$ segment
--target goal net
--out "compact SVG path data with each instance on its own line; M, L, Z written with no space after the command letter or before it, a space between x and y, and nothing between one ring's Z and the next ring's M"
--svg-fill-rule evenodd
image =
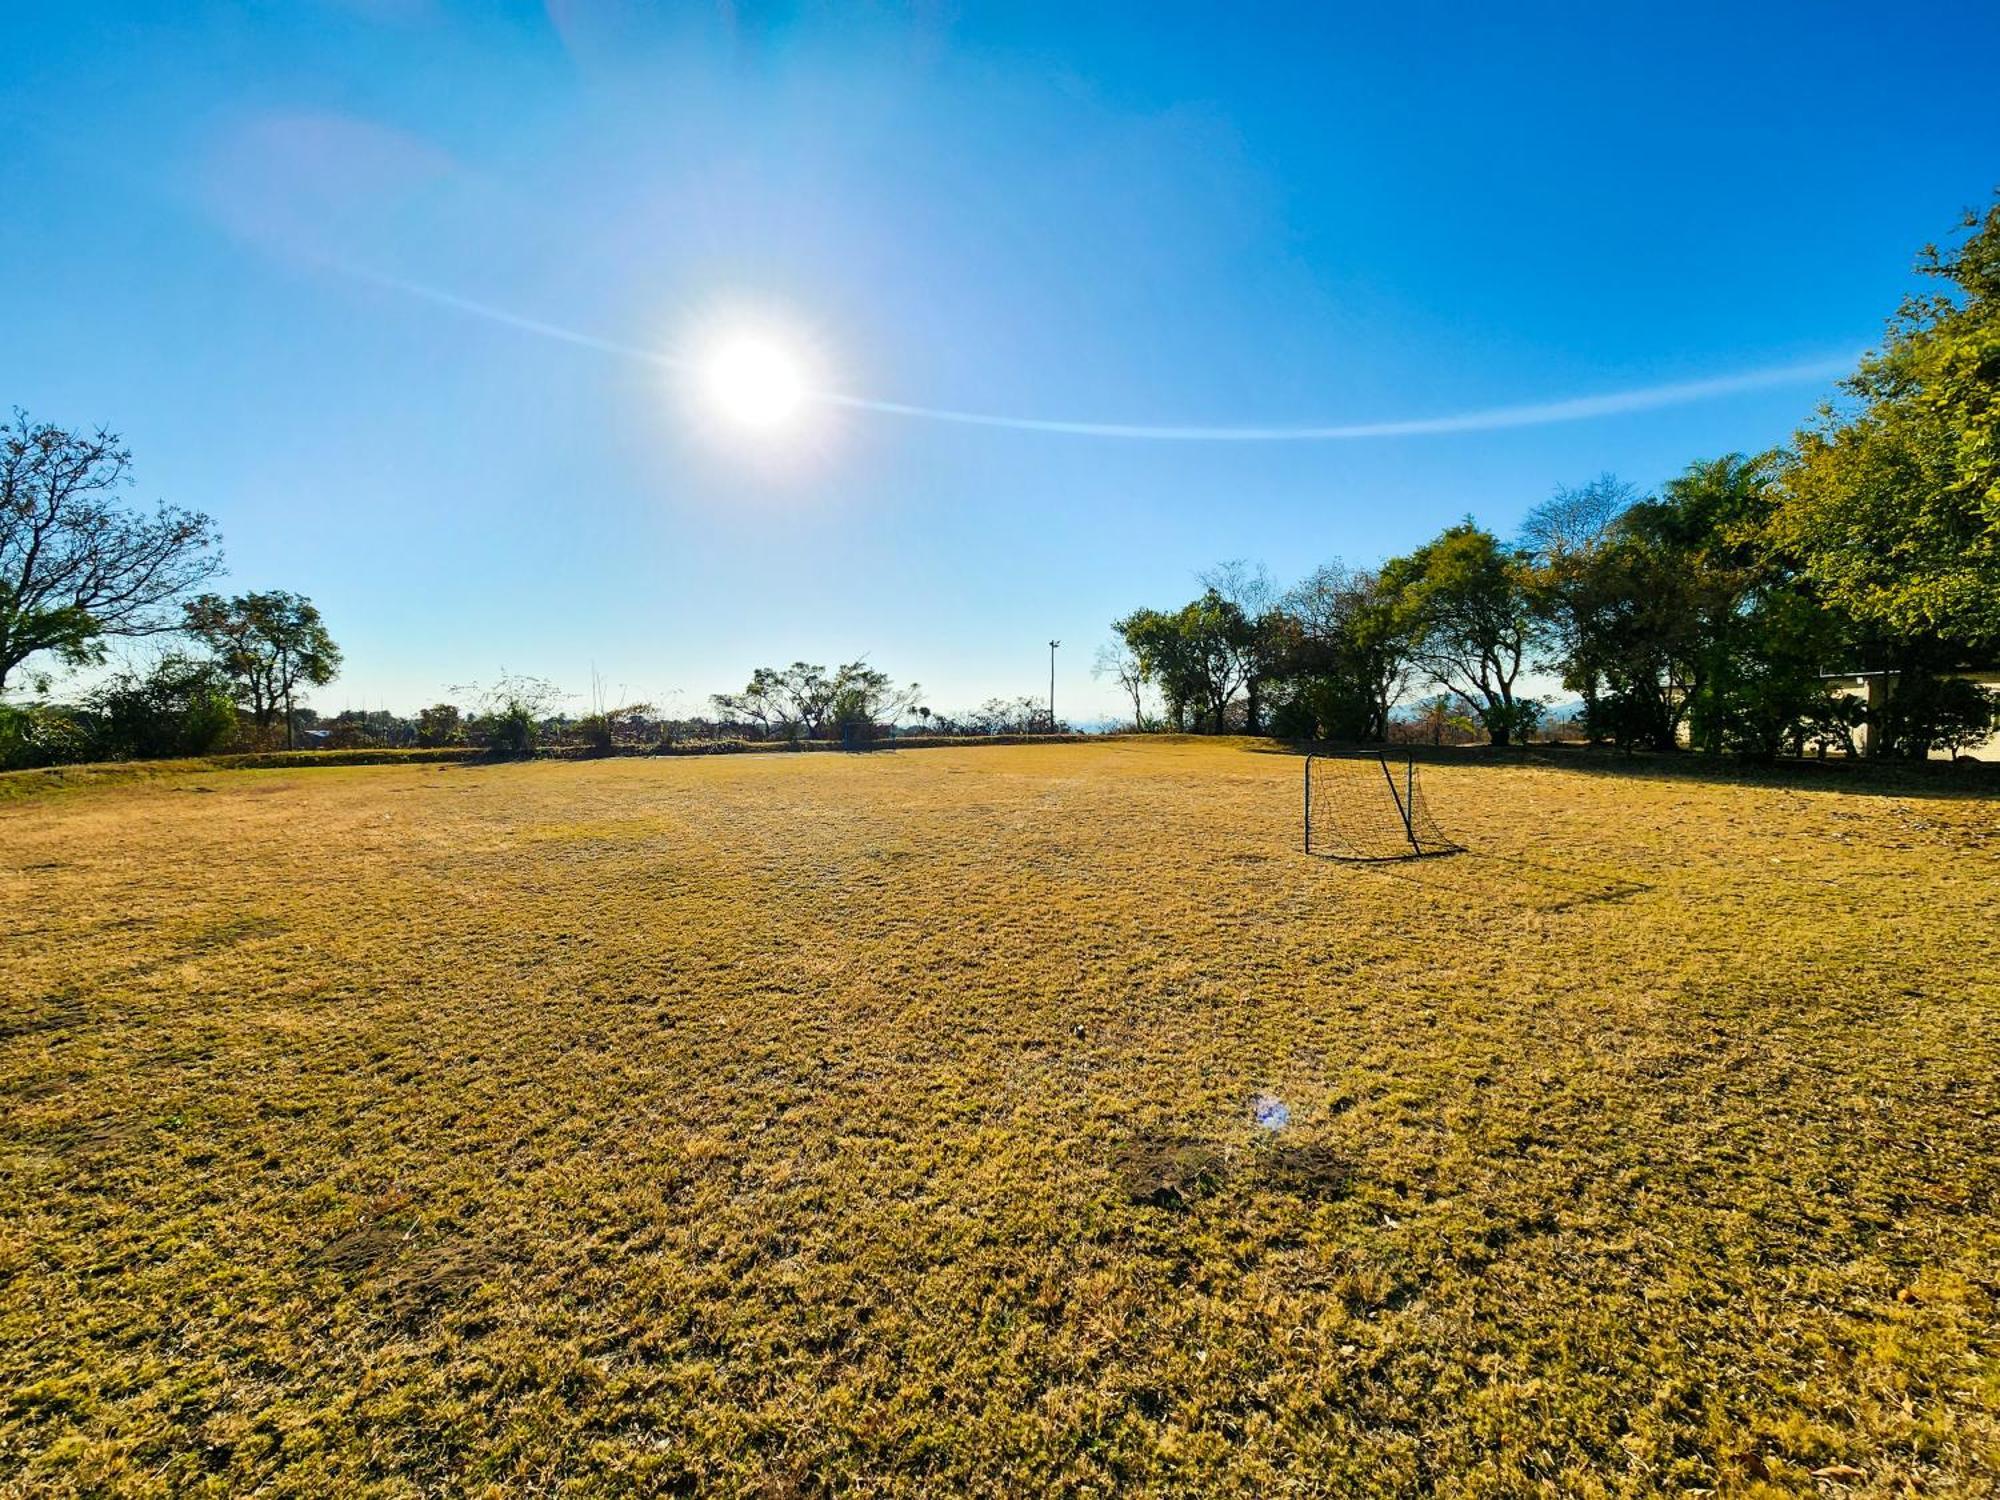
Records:
M1413 757L1373 753L1347 755L1311 755L1306 758L1304 777L1304 829L1306 853L1347 861L1381 861L1407 859L1460 852L1462 847L1442 833L1429 811Z

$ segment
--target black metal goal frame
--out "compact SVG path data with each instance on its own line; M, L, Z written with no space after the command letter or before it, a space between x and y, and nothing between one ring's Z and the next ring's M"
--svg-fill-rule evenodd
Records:
M1308 754L1303 775L1304 814L1303 825L1304 853L1347 862L1383 862L1424 858L1463 852L1463 846L1446 836L1431 817L1416 774L1414 755L1406 752L1401 768L1392 768L1387 751L1372 751L1338 755ZM1381 810L1363 837L1351 822L1346 830L1332 828L1338 848L1314 847L1314 769L1316 765L1362 766L1371 763L1378 770L1391 802L1377 805ZM1386 816L1390 806L1395 810L1393 818ZM1400 787L1396 770L1402 771ZM1362 777L1372 783L1373 776Z

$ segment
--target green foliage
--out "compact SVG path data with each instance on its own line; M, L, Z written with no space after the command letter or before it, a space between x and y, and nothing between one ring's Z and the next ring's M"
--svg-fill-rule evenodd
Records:
M857 659L831 673L823 666L797 661L786 668L757 667L743 693L713 695L711 702L724 720L754 724L765 734L781 738L821 738L838 724L891 722L914 707L921 690L915 682L898 689L886 674Z
M1281 732L1296 737L1375 742L1387 739L1390 714L1410 675L1410 638L1400 600L1378 572L1349 569L1337 561L1320 568L1287 595L1278 614L1264 626L1274 643L1274 675L1278 680L1276 718Z
M544 678L505 672L488 686L475 683L456 686L451 691L471 698L476 706L469 725L469 738L485 747L493 755L504 757L527 757L535 752L543 723L563 698L555 684Z
M259 729L268 731L280 710L290 710L298 687L326 685L336 675L342 656L310 599L284 591L252 592L227 599L205 593L185 606L188 633L210 647L230 681L237 701L249 710Z
M1229 705L1252 676L1254 654L1259 648L1259 627L1239 604L1211 586L1197 599L1172 612L1141 608L1112 625L1136 660L1142 677L1158 689L1175 730L1202 729L1223 732Z
M1977 649L2000 649L2000 201L1963 222L1971 235L1954 250L1927 249L1918 269L1946 285L1942 293L1909 298L1890 325L1882 352L1868 356L1844 386L1857 405L1845 410L1826 409L1816 425L1798 434L1796 458L1785 471L1781 501L1769 527L1769 544L1798 563L1826 600L1864 628L1897 638L1949 640Z
M44 703L13 705L0 703L0 770L24 770L79 762L91 758L93 743L90 723L75 710Z
M1383 569L1383 584L1396 603L1396 618L1407 633L1411 658L1480 720L1494 745L1507 745L1538 718L1539 706L1516 695L1516 686L1539 627L1534 574L1528 560L1467 519L1405 558L1392 559Z
M1874 726L1884 752L1921 760L1935 748L1955 754L1985 742L2000 715L2000 696L1962 678L1919 675L1897 685Z
M439 703L421 710L417 717L417 737L419 745L427 748L451 746L464 743L465 727L460 709L453 704Z
M96 619L78 605L62 604L37 607L21 605L14 589L0 580L0 666L11 656L15 666L35 655L45 655L66 668L100 664L104 658L102 631ZM53 679L49 673L29 671L29 679L35 691L47 691ZM6 671L0 671L0 682L5 680Z
M1563 491L1530 516L1523 537L1532 544L1535 595L1551 666L1584 700L1584 724L1591 737L1667 751L1678 747L1684 728L1698 747L1768 757L1799 737L1800 728L1827 696L1818 674L1840 643L1839 625L1791 567L1760 544L1772 508L1777 455L1731 455L1691 465L1655 498L1640 496L1608 475L1581 490Z
M509 697L483 718L480 726L488 748L495 755L507 757L525 757L533 754L539 735L538 720L532 705L520 697Z
M237 734L237 713L227 676L216 663L171 652L143 673L121 672L99 687L85 702L90 729L90 760L155 759L205 755L225 748Z
M1402 728L1401 737L1410 742L1438 745L1470 743L1479 737L1480 729L1473 719L1458 708L1454 699L1449 694L1438 694L1422 701L1417 707L1415 713L1401 720Z

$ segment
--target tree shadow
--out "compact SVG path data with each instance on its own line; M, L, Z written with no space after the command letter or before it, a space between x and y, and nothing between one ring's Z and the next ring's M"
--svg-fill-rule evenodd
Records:
M1591 905L1617 903L1653 890L1652 884L1524 858L1467 850L1450 859L1368 864L1366 869L1463 900L1477 899L1550 913Z
M1837 759L1782 759L1768 764L1693 752L1632 752L1571 745L1536 745L1523 747L1390 745L1386 746L1269 740L1246 745L1252 753L1288 756L1386 754L1393 759L1412 758L1419 765L1466 769L1527 767L1563 769L1607 778L1650 780L1682 780L1726 785L1843 792L1852 795L1963 800L2000 799L2000 763L1971 761L1890 762Z

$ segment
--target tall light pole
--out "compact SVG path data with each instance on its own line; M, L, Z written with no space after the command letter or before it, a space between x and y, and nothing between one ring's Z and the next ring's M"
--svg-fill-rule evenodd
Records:
M1051 654L1050 663L1049 710L1049 731L1054 734L1056 727L1056 720L1054 710L1055 674L1055 653L1060 644L1060 640L1050 639L1049 644Z

